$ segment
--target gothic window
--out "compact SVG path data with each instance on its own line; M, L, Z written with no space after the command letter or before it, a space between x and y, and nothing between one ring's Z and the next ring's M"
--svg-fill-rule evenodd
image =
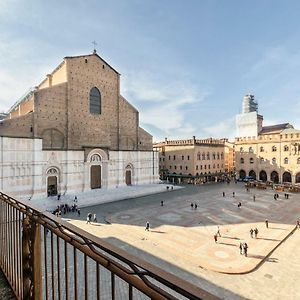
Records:
M288 164L288 158L286 156L284 159L284 164Z
M249 160L250 164L253 164L254 163L254 159L251 157Z
M197 160L201 160L201 154L199 152L197 155Z
M185 169L188 170L188 167L186 165Z
M214 153L212 155L214 161L216 158L216 154Z
M191 159L190 158L189 154L187 157L187 160Z
M264 147L262 145L260 148L260 152L264 152Z
M286 144L284 147L284 151L289 151L289 148Z
M196 165L196 170L198 170L198 165Z
M244 162L244 158L240 158L240 163L243 164Z
M202 160L205 160L205 153L202 153Z
M180 166L180 170L182 170L182 166Z
M173 156L173 160L176 160L176 156L174 154Z
M243 152L243 147L240 147L240 152Z
M184 160L184 156L182 154L182 160Z
M90 113L93 114L101 114L101 95L99 90L95 87L93 87L90 91L90 96L89 94L90 102Z
M207 153L207 160L211 159L210 158L210 155L208 151Z
M221 154L221 159L223 159L223 151Z
M274 158L276 157L272 158L272 163L275 164L276 162L276 158Z
M272 152L276 152L277 150L276 146L272 146Z
M220 159L220 155L218 151L217 155L217 159Z
M251 147L249 147L249 153L253 153L253 148Z

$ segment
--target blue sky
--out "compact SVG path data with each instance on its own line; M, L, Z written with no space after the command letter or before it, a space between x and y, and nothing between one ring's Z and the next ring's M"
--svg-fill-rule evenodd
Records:
M0 0L0 111L5 111L23 94L31 87L35 86L67 56L91 53L93 48L92 41L96 39L98 53L121 73L121 92L140 112L140 124L153 135L155 142L164 138L219 137L234 137L235 129L235 115L241 111L242 99L245 94L250 92L254 94L259 104L259 112L264 115L264 125L289 122L300 129L300 1L255 0L251 1L231 0L194 0L178 1L174 0L82 1L68 1Z

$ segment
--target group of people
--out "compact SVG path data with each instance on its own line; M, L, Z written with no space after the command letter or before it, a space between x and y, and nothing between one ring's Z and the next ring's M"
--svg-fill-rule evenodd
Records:
M190 204L192 205L190 205L192 209L197 209L198 205L195 203L196 204L192 203Z
M96 213L92 214L90 211L87 215L87 220L86 224L91 224L92 220L94 223L97 223L97 217Z
M248 245L245 241L244 243L240 243L239 247L240 251L241 256L243 253L247 258L248 246Z
M52 212L53 214L59 217L60 216L63 214L66 214L68 212L77 212L79 216L80 214L80 210L76 204L74 204L71 206L66 203L64 204L58 205L56 209Z
M250 231L250 235L252 239L253 238L253 234L256 239L258 235L258 231L259 232L257 228L253 229L251 227Z

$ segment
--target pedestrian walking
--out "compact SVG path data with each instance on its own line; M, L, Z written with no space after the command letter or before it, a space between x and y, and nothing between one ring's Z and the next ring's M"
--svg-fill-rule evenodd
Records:
M265 220L266 227L267 229L269 224L268 223L268 219Z
M217 228L217 233L216 234L220 237L221 237L219 225Z
M233 192L233 197L235 197L235 192Z
M225 192L223 190L222 194L224 198L225 196Z
M216 235L215 233L214 238L215 243L217 243L217 233Z
M278 195L274 194L274 200L277 200L277 196Z
M243 250L244 250L245 257L247 257L248 246L246 242L245 242L243 246Z
M77 213L79 217L80 215L80 208L77 208Z
M93 222L96 222L97 224L97 218L96 213L94 213L93 218Z
M87 220L86 224L91 224L91 221L92 215L93 214L89 213L87 215Z
M145 231L149 231L150 229L150 224L147 220L146 224Z
M195 204L191 203L191 207L193 210L194 205Z
M165 205L164 204L163 199L161 202L161 206Z
M243 253L243 244L241 242L239 246L240 252L241 256Z
M241 206L241 202L238 202L238 208L242 207Z
M195 202L195 206L194 204L195 209L197 209L197 204Z
M254 196L253 194L253 200L255 203L256 198L255 194Z
M78 202L77 201L77 196L75 195L74 199L74 203Z
M288 200L289 198L289 194L287 192L286 196Z
M253 237L253 233L254 231L251 227L250 231L250 235L252 239Z
M258 232L259 232L257 228L254 229L255 238L257 238Z

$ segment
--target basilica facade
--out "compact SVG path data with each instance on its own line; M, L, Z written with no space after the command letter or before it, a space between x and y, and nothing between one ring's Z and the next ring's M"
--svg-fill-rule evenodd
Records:
M65 57L62 63L37 86L29 91L9 109L4 119L0 121L1 157L0 163L1 167L0 182L2 191L17 196L53 195L79 192L101 188L114 188L120 186L153 183L158 181L158 154L152 150L152 136L139 126L139 113L120 93L120 74L94 51L91 55Z

